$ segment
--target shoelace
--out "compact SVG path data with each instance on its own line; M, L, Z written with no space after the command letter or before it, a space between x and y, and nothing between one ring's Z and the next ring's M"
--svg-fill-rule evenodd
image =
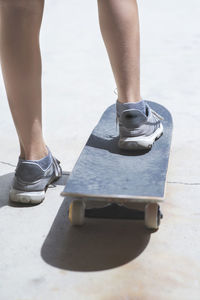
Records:
M60 167L61 169L60 165L60 161L54 157L52 156L55 168L55 175L57 178L60 174L61 172L62 174L62 169L60 170L59 168ZM60 166L58 167L58 164Z
M157 112L152 109L151 110L151 111L158 119L163 120L164 120L164 117L163 117L157 113Z

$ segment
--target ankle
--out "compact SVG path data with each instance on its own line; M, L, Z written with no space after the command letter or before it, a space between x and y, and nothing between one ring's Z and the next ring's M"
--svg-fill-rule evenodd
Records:
M117 101L121 103L136 103L142 100L142 97L140 96L131 96L129 97L125 96L127 97L123 96L118 96L118 97Z
M25 150L25 160L39 160L43 158L48 155L48 150L46 146L47 145L43 145L39 147L38 146L33 147L33 146L28 149Z

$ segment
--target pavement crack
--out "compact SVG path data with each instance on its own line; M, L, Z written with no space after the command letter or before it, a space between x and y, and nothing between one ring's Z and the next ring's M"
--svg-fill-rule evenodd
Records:
M167 183L172 184L176 184L189 185L200 185L200 182L195 182L191 183L187 182L173 181L167 181Z
M13 165L13 164L1 161L0 162L2 164L8 165L12 167L16 167L16 165Z

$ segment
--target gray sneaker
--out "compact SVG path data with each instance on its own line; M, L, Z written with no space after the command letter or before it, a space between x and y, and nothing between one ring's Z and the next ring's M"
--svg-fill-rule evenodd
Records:
M36 204L40 203L44 200L46 191L48 187L51 183L55 181L62 176L62 170L60 165L60 161L53 157L49 149L48 148L49 153L47 158L48 162L48 167L47 165L47 161L41 160L24 160L20 158L19 159L17 166L15 170L15 175L13 179L12 186L9 194L9 198L11 201L23 203L29 203Z
M163 126L160 120L164 120L160 115L150 108L148 104L144 100L139 103L124 103L116 102L116 109L117 121L119 124L119 131L120 137L118 145L120 149L133 150L140 150L151 149L154 142L157 139L162 135L163 131ZM141 110L142 105L144 107ZM139 107L140 109L135 109Z

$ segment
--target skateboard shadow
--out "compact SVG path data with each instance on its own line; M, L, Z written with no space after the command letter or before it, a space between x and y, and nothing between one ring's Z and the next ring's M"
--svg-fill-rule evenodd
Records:
M131 156L135 156L144 155L150 151L150 149L146 150L139 150L135 151L131 150L124 150L119 148L118 146L119 136L108 136L108 139L105 139L97 136L93 134L92 133L88 141L87 142L86 146L102 149L109 151L109 152L121 155Z
M48 235L41 249L41 255L45 262L55 267L62 269L74 271L97 271L109 269L117 267L127 263L134 259L142 253L149 243L150 237L150 233L145 227L143 221L128 220L88 219L85 225L81 227L72 227L69 223L67 216L68 206L71 200L70 198L65 198L56 217Z

